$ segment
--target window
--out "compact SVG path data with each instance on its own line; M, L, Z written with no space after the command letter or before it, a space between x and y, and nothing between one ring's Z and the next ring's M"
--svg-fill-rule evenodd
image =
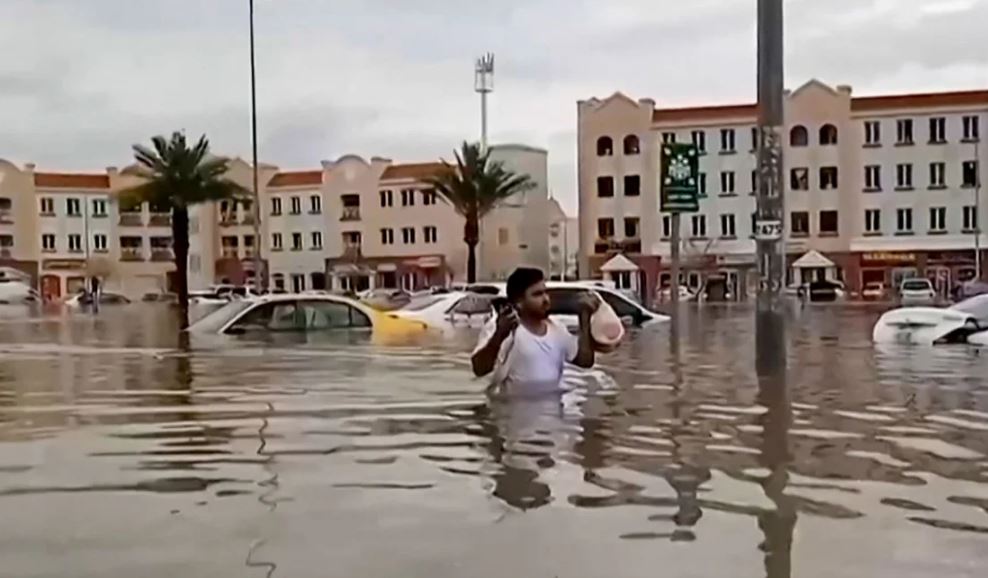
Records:
M424 242L428 244L433 244L437 243L438 239L438 231L437 227L433 226L427 226L423 228L424 238Z
M613 237L615 233L614 220L609 218L598 219L598 238L603 239L609 239Z
M401 206L405 207L414 206L415 202L415 191L412 189L403 189L401 192Z
M946 232L946 207L931 207L929 210L929 233L941 233Z
M55 235L51 234L42 234L42 247L43 251L48 252L52 252L56 250L56 242Z
M411 227L405 227L401 229L402 233L403 244L415 244L416 240L415 229Z
M696 146L698 152L702 153L706 153L706 135L705 131L701 130L694 130L691 134L692 143Z
M825 146L838 145L838 130L833 124L824 124L819 131L819 139L820 145Z
M929 142L932 144L941 144L946 143L946 119L943 117L933 117L929 119Z
M93 237L93 248L95 252L107 252L108 248L108 239L107 235L103 234L95 234Z
M819 212L819 230L821 236L834 236L839 234L838 211L832 210L824 210Z
M614 197L614 181L613 177L606 176L608 177L597 177L597 185L598 197L603 198L609 198Z
M914 143L913 134L913 119L899 119L897 122L897 145L911 145Z
M733 129L721 129L720 133L721 141L721 153L732 153L736 151L736 131Z
M705 238L707 234L706 225L706 215L693 215L691 220L692 222L692 236L695 238Z
M979 184L979 167L977 161L965 161L962 165L962 186L967 187L977 187Z
M673 132L662 132L662 138L663 144L676 144L676 134Z
M432 189L427 190L423 190L422 193L423 201L423 205L427 206L431 206L437 204L437 192Z
M42 197L40 200L40 211L41 215L46 216L50 216L55 214L54 206L54 200L49 197Z
M820 186L821 190L830 190L838 188L838 171L837 167L820 167Z
M731 195L735 194L735 173L731 171L724 171L720 173L721 187L721 195Z
M323 239L322 232L315 231L310 234L311 246L311 250L321 250L323 246Z
M980 138L979 116L965 116L962 121L963 127L963 140L969 142L978 141Z
M942 162L935 162L930 163L929 172L929 176L930 180L929 184L929 188L934 189L941 188L945 188L945 178L946 164Z
M897 190L912 190L913 186L913 166L910 164L899 164L897 167Z
M801 125L797 125L792 128L790 132L790 147L804 147L808 146L808 133L807 128Z
M277 251L281 251L283 248L283 237L281 233L273 233L271 239L272 250Z
M301 198L298 196L292 196L290 200L291 204L291 215L297 215L301 214L302 210Z
M707 174L702 172L698 174L698 197L707 197Z
M294 232L292 235L292 251L298 251L302 250L303 246L303 237L302 233L298 232Z
M393 207L393 190L383 190L379 192L380 201L380 205L382 208Z
M880 191L882 188L882 181L881 177L882 169L881 165L870 165L865 167L865 191Z
M880 121L865 121L864 125L865 131L865 146L879 146L881 143L881 125Z
M498 229L498 246L504 246L508 245L509 241L509 230L503 227Z
M879 235L881 232L881 209L867 209L865 212L865 233L871 235Z
M107 216L107 201L104 199L93 199L91 203L91 215L94 217L103 217Z
M672 219L671 215L662 215L662 239L669 239L672 234Z
M82 252L82 240L81 235L77 234L69 234L68 237L68 244L69 252Z
M640 141L636 135L627 135L624 139L623 144L624 154L629 156L638 155L640 152Z
M627 239L635 239L639 238L640 218L630 217L626 217L624 220L624 237Z
M791 181L790 186L792 190L809 190L808 173L808 168L795 168L791 170Z
M793 237L804 237L809 235L809 212L798 211L798 212L791 212L791 229Z
M381 237L381 241L382 245L394 245L394 230L390 228L382 228L380 231Z
M897 233L902 234L911 234L913 230L912 217L913 213L911 208L899 208L897 211Z
M69 216L81 216L81 204L79 198L66 198L66 214Z
M638 197L641 193L641 180L639 175L628 175L624 177L624 195L630 197Z
M734 214L722 214L720 217L720 237L732 239L736 237L736 220Z
M611 138L606 136L601 136L603 137L598 138L596 146L597 150L597 157L613 156L613 142Z
M282 199L279 197L271 197L271 209L270 214L273 216L280 216L282 213Z
M311 195L309 201L310 199L310 214L322 214L322 199L321 195Z
M963 206L963 232L968 233L977 231L978 226L977 211L975 206Z

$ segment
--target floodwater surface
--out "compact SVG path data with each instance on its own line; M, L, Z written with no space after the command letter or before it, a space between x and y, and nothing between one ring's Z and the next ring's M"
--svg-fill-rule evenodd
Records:
M16 577L471 577L887 577L983 577L988 571L988 353L967 347L877 349L868 341L877 310L832 307L808 308L788 318L788 372L759 378L755 369L753 311L745 307L690 309L677 324L635 331L619 352L603 357L595 371L567 373L568 394L559 399L490 402L468 371L473 334L412 347L380 349L352 336L258 342L211 340L180 349L169 310L139 305L92 314L31 316L5 311L0 323L0 575Z

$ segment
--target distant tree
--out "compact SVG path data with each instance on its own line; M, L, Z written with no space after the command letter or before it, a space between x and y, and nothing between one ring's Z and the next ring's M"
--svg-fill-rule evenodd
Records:
M209 152L209 142L205 135L201 136L196 144L189 148L184 133L174 132L169 140L160 135L152 138L153 149L136 143L133 148L137 165L130 173L142 178L142 182L121 192L121 197L132 202L146 202L155 206L169 209L171 213L172 240L181 325L183 329L188 326L189 297L188 292L189 208L203 203L248 197L249 191L225 177L229 169L229 159L211 156Z
M519 175L505 168L501 162L490 160L489 151L482 150L480 144L463 142L460 151L455 151L456 165L443 161L444 169L429 181L443 199L451 205L464 219L464 241L468 249L467 280L470 284L476 282L476 248L480 240L480 223L484 216L508 199L535 186L529 175Z

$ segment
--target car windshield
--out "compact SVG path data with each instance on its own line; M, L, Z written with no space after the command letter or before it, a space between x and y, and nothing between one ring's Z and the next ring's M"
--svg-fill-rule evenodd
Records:
M447 296L426 296L424 297L416 298L409 302L409 303L400 309L404 311L422 311L432 306L445 299Z
M903 290L927 290L931 287L929 281L925 280L910 280L903 282L902 287Z
M228 304L207 315L195 323L190 327L190 331L199 331L213 333L217 332L238 315L252 305L251 301L241 300L228 303Z

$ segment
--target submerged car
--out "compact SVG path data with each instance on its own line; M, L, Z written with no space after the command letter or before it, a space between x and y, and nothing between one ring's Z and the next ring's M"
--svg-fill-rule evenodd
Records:
M306 333L336 331L351 331L372 334L376 341L399 340L426 333L429 327L423 322L401 318L392 314L377 311L361 303L347 298L329 295L291 295L270 295L233 301L197 321L187 330L191 333L198 334L261 336L278 333Z
M123 305L130 304L131 300L126 296L112 292L100 291L98 301L100 306L109 305ZM93 305L94 300L91 293L81 292L67 298L64 302L65 305L72 308L79 308Z
M35 303L41 301L40 296L37 291L28 284L18 281L2 281L0 284L0 304L18 304Z
M379 311L393 311L399 309L408 304L411 300L411 295L403 290L399 289L375 289L364 293L360 296L362 302Z
M922 307L904 307L887 312L878 321L873 330L873 341L877 343L899 343L933 345L938 344L965 343L988 344L988 295L979 295L948 308Z
M937 298L937 294L930 280L921 278L914 278L902 281L899 290L899 294L900 300L903 305L912 304L934 304Z
M880 282L868 282L865 286L861 294L862 299L870 301L880 301L886 299L886 291L884 283Z

